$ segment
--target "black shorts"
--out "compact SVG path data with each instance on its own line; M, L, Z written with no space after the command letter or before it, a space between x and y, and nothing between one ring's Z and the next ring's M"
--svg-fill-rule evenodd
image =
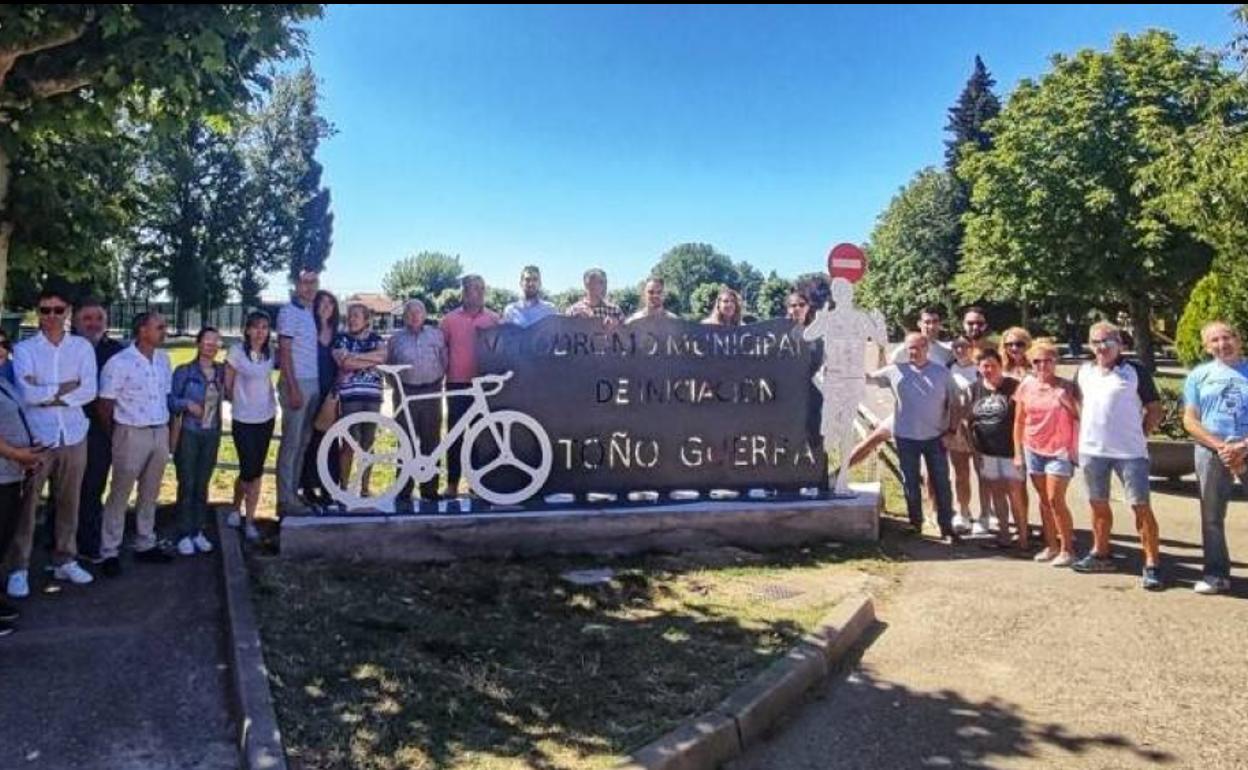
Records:
M239 460L240 470L240 479L246 483L261 477L275 425L274 418L263 423L253 424L234 421L232 425L233 440Z

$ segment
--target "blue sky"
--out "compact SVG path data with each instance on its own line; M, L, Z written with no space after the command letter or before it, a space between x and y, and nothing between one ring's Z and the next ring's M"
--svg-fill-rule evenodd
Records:
M975 53L984 57L1003 98L1020 78L1042 74L1052 53L1107 46L1115 34L1157 27L1174 31L1184 44L1220 48L1233 35L1228 6L988 7L430 7L333 5L311 28L312 65L322 82L323 112L339 130L320 150L335 212L334 250L323 283L339 293L376 290L391 262L422 249L457 253L491 284L515 288L521 265L540 264L549 290L577 285L585 267L602 265L616 287L641 280L663 251L681 241L704 241L735 258L787 276L819 269L833 243L866 240L878 212L918 168L942 162L945 115L968 77Z

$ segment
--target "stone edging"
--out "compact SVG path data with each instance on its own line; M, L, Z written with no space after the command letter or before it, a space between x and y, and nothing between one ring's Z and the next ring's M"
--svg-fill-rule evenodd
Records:
M691 720L632 754L629 760L617 766L617 770L712 770L758 744L780 718L800 704L807 691L838 667L846 655L875 621L874 604L869 596L856 595L840 602L820 623L817 629L752 681L740 687L714 709Z
M286 770L287 763L269 686L267 669L264 663L259 632L250 595L247 570L243 558L239 531L228 526L224 515L218 511L217 520L222 562L222 574L229 637L227 643L235 717L240 725L239 740L240 767L244 770Z

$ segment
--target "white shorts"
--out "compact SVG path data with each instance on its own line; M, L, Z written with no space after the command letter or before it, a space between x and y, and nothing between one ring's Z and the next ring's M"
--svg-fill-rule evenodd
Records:
M1013 463L1012 458L983 455L978 455L978 472L981 478L987 481L1007 480L1012 481L1023 481L1023 474Z

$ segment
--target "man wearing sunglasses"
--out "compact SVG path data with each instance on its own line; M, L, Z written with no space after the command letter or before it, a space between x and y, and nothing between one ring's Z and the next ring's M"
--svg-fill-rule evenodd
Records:
M1141 367L1123 357L1123 339L1119 327L1101 321L1089 329L1089 341L1095 360L1081 365L1075 380L1082 394L1082 404L1079 434L1079 455L1092 513L1093 549L1071 567L1076 571L1088 573L1115 572L1110 546L1113 516L1109 501L1111 473L1118 476L1134 513L1144 557L1142 588L1158 591L1164 587L1160 566L1158 523L1150 506L1148 436L1160 422L1163 412L1152 376Z
M87 461L87 436L89 425L83 407L97 396L97 371L93 347L83 338L69 335L66 328L70 303L63 292L48 287L40 293L37 304L39 333L14 347L14 372L36 444L45 449L43 461L34 468L22 506L16 532L4 560L8 574L7 593L15 599L29 595L29 563L33 542L36 509L44 483L51 482L53 488L55 545L52 556L53 577L76 584L92 583L93 577L77 563L76 537L81 484Z

